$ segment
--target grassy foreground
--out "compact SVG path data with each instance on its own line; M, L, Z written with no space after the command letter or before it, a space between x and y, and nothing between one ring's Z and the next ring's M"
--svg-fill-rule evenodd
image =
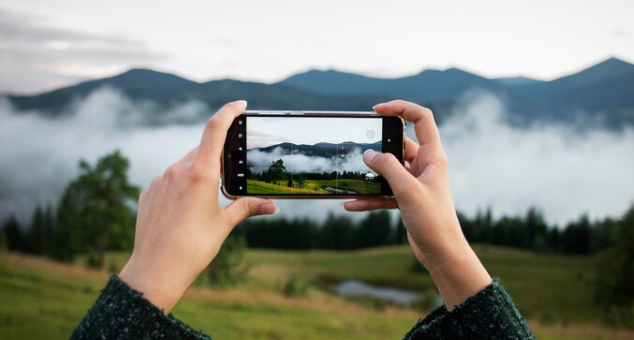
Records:
M381 284L425 290L432 284L428 275L412 270L412 256L408 247L391 247L352 252L313 251L309 252L289 252L250 250L246 257L251 267L248 279L237 287L228 289L191 288L174 311L175 315L195 328L209 332L216 339L399 339L425 313L405 308L393 306L369 307L334 296L313 285L303 297L285 298L280 292L290 276L335 280L354 277ZM591 258L540 254L497 247L475 247L491 274L499 276L522 310L539 339L634 339L634 332L610 330L600 325L598 312L593 308L589 280ZM8 253L0 253L0 339L66 339L95 299L108 277L106 271L94 271L41 259ZM108 259L109 267L118 268L125 262L128 254L113 254Z
M252 179L247 179L247 192L250 194L332 194L336 193L325 188L335 188L348 191L353 191L359 194L380 194L381 190L381 186L380 182L372 181L368 181L356 179L306 180L303 188L299 188L297 182L293 188L287 186L287 181L275 181L271 183Z

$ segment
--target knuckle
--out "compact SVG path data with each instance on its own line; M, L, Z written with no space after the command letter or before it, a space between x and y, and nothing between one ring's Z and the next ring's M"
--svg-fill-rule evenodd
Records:
M176 164L169 166L165 171L163 177L169 180L175 179L179 175L180 171L177 164Z
M209 181L211 176L210 172L206 166L203 163L199 162L195 162L193 166L192 167L189 177L191 181L196 183Z
M220 123L218 119L214 116L208 120L205 126L206 129L210 130L214 130L220 127Z
M420 111L422 111L424 115L433 117L433 113L432 110L426 107L422 106L419 107L423 110Z
M441 167L446 168L448 167L448 159L447 155L445 151L441 151L436 157L435 156L434 163Z
M147 188L146 190L143 190L140 194L138 200L138 202L142 202L145 198L146 197L147 197L148 192Z
M159 185L162 180L162 176L160 175L158 176L156 176L152 179L150 187L151 188Z
M156 191L157 189L161 184L163 180L163 176L159 175L154 177L151 182L148 190L146 191Z

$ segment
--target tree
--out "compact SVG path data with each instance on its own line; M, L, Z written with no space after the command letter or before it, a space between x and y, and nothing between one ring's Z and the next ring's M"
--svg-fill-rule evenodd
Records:
M273 161L271 165L268 170L268 176L271 181L283 180L285 179L287 175L283 160L279 159L280 160Z
M585 254L589 254L590 236L590 222L587 215L583 215L578 221L569 223L563 233L562 238L562 244L564 252L568 253Z
M629 210L623 218L617 225L613 237L613 246L598 255L596 268L597 272L595 286L595 296L597 301L603 308L607 317L607 321L618 326L634 329L634 214L634 205Z
M306 179L305 175L302 174L298 176L296 181L298 185L298 187L302 189L305 188L306 180Z
M321 229L318 247L324 249L350 249L357 248L359 240L356 236L356 228L352 220L345 216L337 216L330 212L329 211L328 216Z
M369 213L365 219L360 222L358 239L360 247L368 247L384 245L388 243L389 238L391 231L391 217L388 211L383 210Z
M39 255L43 255L46 247L47 236L45 232L46 228L46 223L44 213L44 211L40 205L37 205L34 211L30 227L28 233L28 247L30 253Z
M6 238L8 250L13 251L23 252L27 249L26 238L16 217L15 214L12 214L4 221L2 229Z
M131 207L139 195L139 188L129 183L127 173L129 166L129 162L118 150L99 159L96 165L92 166L83 160L79 162L80 173L78 177L69 184L62 198L58 211L59 241L57 257L66 260L71 260L80 251L89 253L89 264L103 269L106 250L118 250L131 248L133 240L135 215Z
M44 235L46 239L45 244L44 251L44 255L51 257L54 254L57 247L58 237L57 233L56 218L54 210L52 204L49 203L46 207L44 211Z
M529 246L536 250L544 249L545 244L545 239L547 231L547 225L545 221L542 213L536 207L531 207L528 211L526 216L525 223L528 234Z

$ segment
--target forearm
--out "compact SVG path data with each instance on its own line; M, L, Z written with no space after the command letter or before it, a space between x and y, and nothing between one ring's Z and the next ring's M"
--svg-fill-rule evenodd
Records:
M208 335L194 330L174 317L170 314L166 315L142 296L143 294L132 289L115 275L113 275L106 286L102 291L96 301L72 335L71 339L108 339L129 340L144 339L178 339L207 340L211 339Z
M491 284L492 279L480 261L475 253L464 238L459 242L455 242L446 246L442 260L428 268L431 276L448 310L452 310L453 308L484 289Z

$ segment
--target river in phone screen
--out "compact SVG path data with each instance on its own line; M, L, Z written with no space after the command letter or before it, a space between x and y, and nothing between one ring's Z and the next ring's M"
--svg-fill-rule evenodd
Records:
M381 177L367 167L361 157L367 149L382 151L382 120L378 118L277 117L247 117L247 194L296 195L381 195Z

